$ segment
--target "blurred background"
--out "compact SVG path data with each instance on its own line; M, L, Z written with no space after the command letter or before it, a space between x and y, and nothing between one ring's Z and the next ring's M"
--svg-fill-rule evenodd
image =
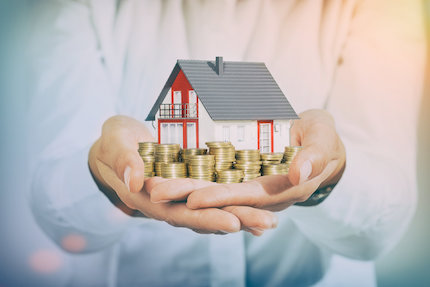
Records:
M28 8L25 0L0 0L0 127L1 135L0 146L0 286L28 286L28 282L32 282L32 286L57 286L70 271L67 267L71 256L63 253L43 234L34 221L27 203L27 199L30 182L28 172L27 151L27 142L31 147L31 138L27 137L26 117L28 89L26 85L27 75L25 59L25 49L28 42L32 11ZM389 253L378 259L376 266L378 286L430 286L430 174L430 51L427 63L427 76L420 114L418 158L418 176L419 199L416 214L406 234L399 244ZM425 0L425 7L427 35L430 35L430 0Z

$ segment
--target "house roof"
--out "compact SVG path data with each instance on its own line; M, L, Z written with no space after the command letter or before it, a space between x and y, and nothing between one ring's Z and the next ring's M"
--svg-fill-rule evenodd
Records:
M218 75L215 61L191 60L178 60L173 70L155 103L146 119L147 121L155 120L155 116L166 95L176 78L181 69L192 86L209 115L214 120L264 120L287 119L299 119L296 113L270 73L264 63L248 62L236 62L224 61L222 74Z

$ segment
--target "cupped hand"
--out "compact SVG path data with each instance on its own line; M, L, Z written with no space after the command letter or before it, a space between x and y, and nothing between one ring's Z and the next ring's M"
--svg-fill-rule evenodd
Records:
M184 191L188 194L190 186L194 190L211 186L214 183L199 180L183 179L144 178L144 164L137 151L139 142L150 141L154 140L145 125L134 119L123 116L116 116L107 120L103 125L101 137L94 143L89 154L89 167L94 179L102 192L119 208L130 215L139 216L144 216L164 221L174 226L188 228L201 233L225 233L236 232L242 229L260 236L266 229L275 227L277 220L275 215L268 211L245 206L231 206L222 208L214 208L210 207L196 210L190 209L183 200ZM165 202L158 200L156 196L151 199L150 193L154 190L161 190L170 194L177 199L173 202Z
M180 195L187 198L187 207L194 209L213 207L224 207L233 205L240 206L250 206L275 211L282 210L295 203L306 201L318 187L335 184L339 180L343 173L346 155L344 146L336 131L334 121L328 112L321 110L311 110L300 114L300 120L295 121L291 129L291 145L304 147L297 155L290 167L288 175L281 175L265 176L249 182L233 184L223 184L213 185L191 190L186 194ZM159 194L153 193L152 196L160 200L174 199L174 197L165 192L160 191Z

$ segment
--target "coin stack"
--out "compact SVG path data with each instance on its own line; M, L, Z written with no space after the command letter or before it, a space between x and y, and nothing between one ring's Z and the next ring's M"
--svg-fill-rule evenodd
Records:
M154 156L155 146L158 144L154 142L140 142L138 151L141 157L144 162L144 176L147 177L152 177L155 175L154 168L155 157Z
M164 164L166 163L170 163L179 162L180 154L180 145L178 144L159 144L155 146L155 174L158 176L162 176L162 169L164 168Z
M204 155L207 153L207 149L201 148L187 148L189 149L184 149L181 154L183 156L181 157L183 162L188 163L188 159L193 156L196 155Z
M234 165L235 169L239 169L244 171L244 176L243 181L251 180L261 176L260 172L261 168L260 154L259 150L237 150L236 153L236 162Z
M203 155L194 155L187 158L188 166L188 173L190 178L211 181L215 181L215 155Z
M161 168L161 176L164 178L186 178L187 176L187 171L186 164L182 162L170 162L166 163L162 163Z
M217 171L217 183L238 183L242 182L244 177L244 173L243 170L235 169L228 169L224 170L221 170Z
M284 151L283 162L284 163L288 166L288 169L297 153L302 149L302 146L286 146Z
M227 169L231 169L234 161L235 161L235 149L233 145L229 142L222 142L218 141L220 142L207 142L206 144L209 148L209 154L214 155L215 157L215 167L216 171L224 170Z
M138 143L139 147L138 151L141 156L144 155L154 155L155 150L155 146L158 144L155 142L140 142Z
M281 162L283 158L283 153L262 153L261 156L262 164L264 165L277 164L281 163Z
M271 164L263 165L262 168L262 174L263 176L270 175L281 175L288 174L288 165L284 163L279 163L281 164Z

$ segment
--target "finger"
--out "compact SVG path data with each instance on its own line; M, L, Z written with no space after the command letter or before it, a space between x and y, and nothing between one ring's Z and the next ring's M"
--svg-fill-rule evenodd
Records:
M221 231L216 232L212 232L205 230L191 229L195 232L201 234L211 234L224 235L229 234Z
M117 177L123 181L129 191L134 192L138 192L142 189L144 181L144 163L138 152L138 142L153 139L146 127L138 121L128 117L122 116L116 116L107 120L103 126L102 130L102 134L98 156L97 158L109 166L116 173Z
M246 183L220 184L213 185L197 189L188 196L187 201L187 206L192 209L195 209L207 207L221 207L233 205L243 205L256 206L265 193L265 192L260 184L255 181L244 182Z
M333 160L336 156L339 139L333 127L327 124L316 123L312 121L310 123L297 121L291 130L292 132L292 145L301 145L303 148L295 157L289 168L289 177L291 182L296 185L312 178L320 174L324 169L329 161Z
M269 211L255 208L247 206L229 206L222 209L232 213L241 221L241 229L252 233L253 234L258 236L262 234L265 230L277 227L278 220L275 214Z
M295 157L289 168L288 176L293 184L297 185L306 181L320 174L324 169L327 164L332 158L331 152L324 149L318 146L310 145L304 147Z
M282 192L289 189L293 186L287 175L273 175L271 176L266 176L250 181L242 183L226 184L219 184L195 190L187 197L187 206L192 209L212 207L222 207L234 205L243 205L257 207L264 207L273 205L278 203L283 196Z
M264 234L264 230L261 230L249 228L243 228L243 230L252 234L255 236L260 236Z
M171 179L163 178L159 176L154 176L156 177L147 178L145 179L144 184L144 191L150 195L153 189L158 185L159 185L175 179Z
M148 217L164 221L176 227L184 227L209 233L230 233L239 231L241 225L239 219L233 214L223 210L215 208L192 210L186 207L185 202L154 203L149 200L150 195L146 192L136 193L128 193L123 196L123 200L132 202L133 206Z
M137 151L133 151L124 151L122 155L118 158L113 167L113 170L115 170L117 175L121 178L127 187L130 192L140 192L143 187L145 177L144 176L144 163Z
M185 200L190 193L195 190L209 186L216 185L216 183L202 180L191 179L189 178L185 178L183 179L174 179L167 181L161 182L157 184L146 187L146 191L147 190L151 197L151 201L155 203L158 202L176 201L180 201Z
M164 220L168 223L176 227L186 227L195 230L206 231L212 233L222 232L229 233L237 232L240 230L241 224L238 218L232 213L216 208L212 208L193 210L186 207L185 203L163 203L154 205L163 205L165 215Z
M131 195L140 193L132 193L128 190L123 181L119 179L113 170L107 165L101 161L96 160L96 166L99 171L100 175L106 184L112 188L121 201L124 204L131 209L137 209L137 205L135 203L133 199L132 201Z

